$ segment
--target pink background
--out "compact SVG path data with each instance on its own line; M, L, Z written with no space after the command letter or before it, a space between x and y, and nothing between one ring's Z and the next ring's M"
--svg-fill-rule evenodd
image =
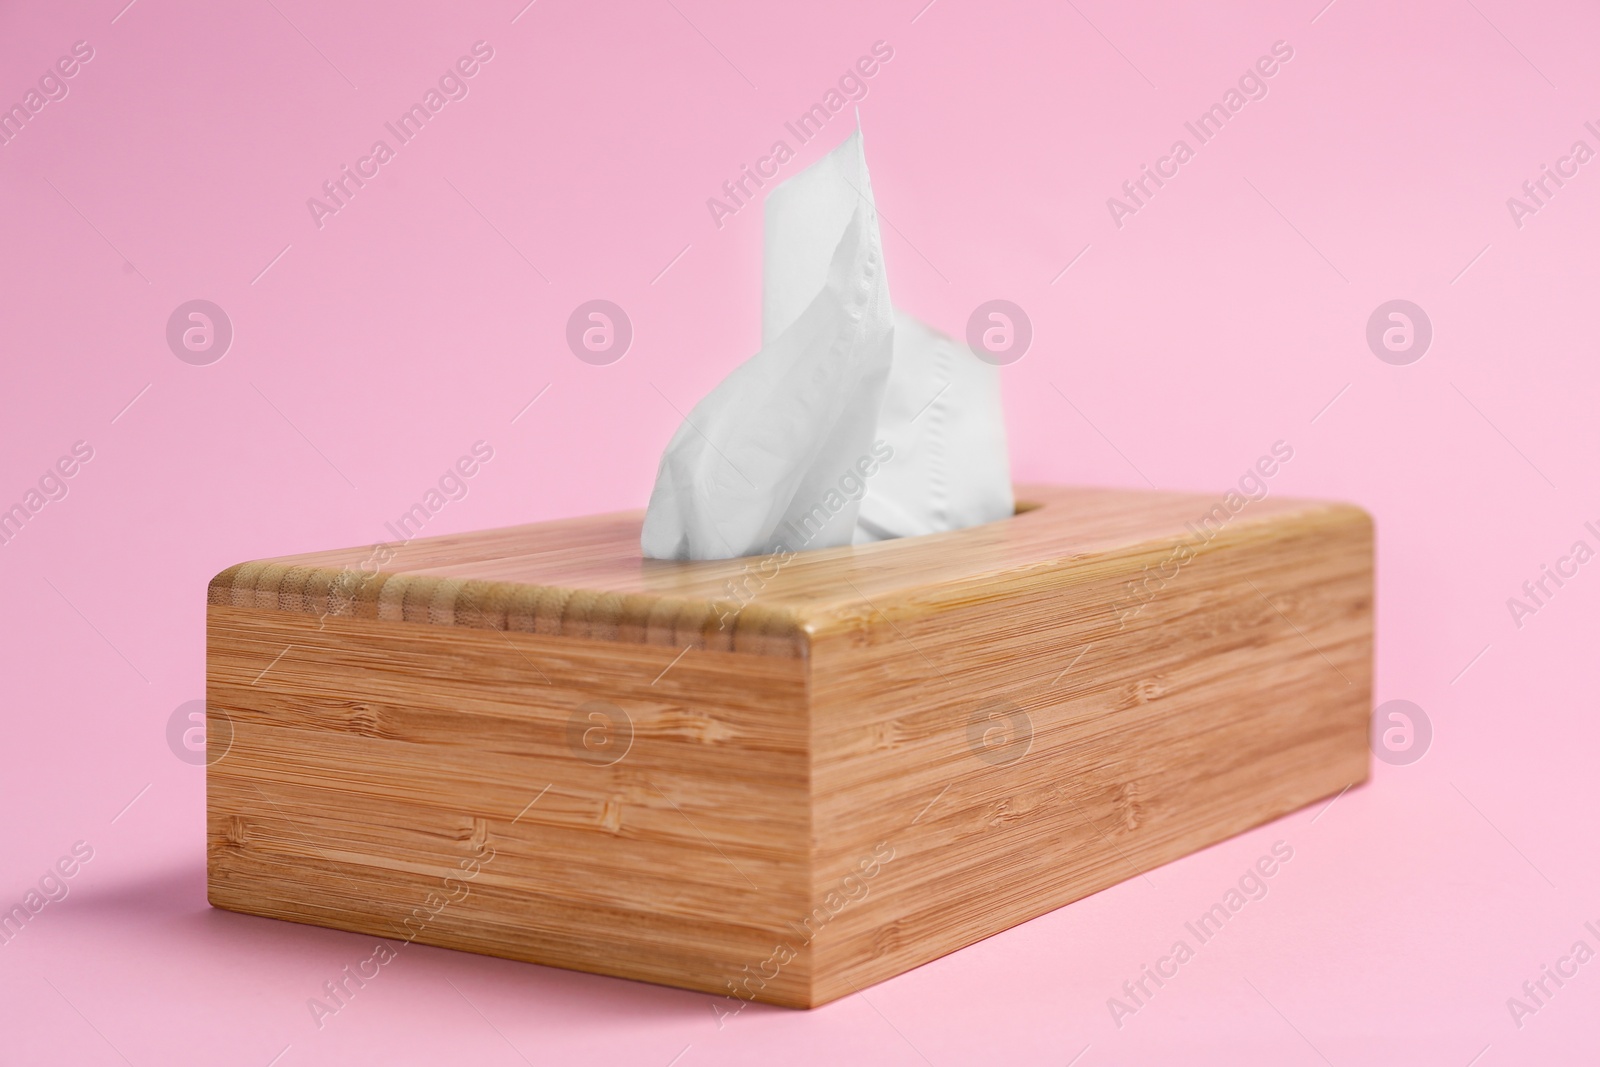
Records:
M778 10L717 0L324 5L301 0L100 0L0 8L0 103L11 104L80 39L95 56L0 154L5 214L0 290L5 356L0 504L10 506L80 439L95 455L0 554L5 611L2 904L15 903L76 840L95 849L70 889L0 951L0 1061L89 1064L538 1063L995 1063L1560 1064L1600 1057L1600 962L1591 961L1519 1029L1505 1003L1600 921L1594 645L1600 564L1591 564L1518 629L1505 602L1599 520L1594 317L1600 162L1589 163L1519 229L1505 203L1600 119L1599 16L1583 4L1455 0L1200 4L831 3ZM677 416L758 345L760 216L754 207L715 227L705 202L881 39L895 49L860 103L896 303L955 334L982 300L1015 300L1034 322L1033 349L1002 373L1018 478L1218 491L1281 438L1296 448L1273 492L1355 500L1378 519L1378 700L1414 700L1433 721L1432 749L1407 767L1375 762L1372 782L810 1014L752 1007L719 1030L709 996L414 946L319 1031L305 1004L329 977L372 952L371 938L213 911L203 897L203 769L177 759L164 733L175 707L203 696L203 585L217 569L249 558L373 541L480 438L496 455L428 534L642 505ZM1106 1002L1279 838L1296 850L1270 887L1119 1030ZM495 50L469 88L319 230L305 203L479 39ZM1295 51L1256 100L1119 229L1105 203L1279 39ZM606 367L579 362L563 341L568 313L594 297L621 304L636 330L626 358ZM225 359L200 367L175 359L163 332L174 307L196 297L219 303L237 332ZM1389 366L1366 346L1368 315L1395 297L1424 307L1435 339L1420 362ZM847 134L842 114L784 170L791 175Z

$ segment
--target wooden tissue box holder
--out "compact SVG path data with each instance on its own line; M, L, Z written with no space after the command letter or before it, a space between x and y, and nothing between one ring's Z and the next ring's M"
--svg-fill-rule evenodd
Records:
M1369 516L1353 506L1268 497L1232 510L1218 497L1021 485L1016 517L962 531L859 547L713 562L643 561L639 511L267 560L226 569L208 587L208 899L220 908L686 988L793 1007L812 1007L883 980L1366 779L1373 631L1373 533Z

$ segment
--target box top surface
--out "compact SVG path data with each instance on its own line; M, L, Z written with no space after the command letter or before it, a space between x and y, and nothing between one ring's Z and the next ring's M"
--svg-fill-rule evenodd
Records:
M1246 498L1100 488L1018 485L1015 517L963 530L857 546L715 561L660 561L641 558L641 510L281 557L231 567L212 580L208 600L213 604L662 644L691 644L777 654L801 654L807 637L870 612L889 616L979 596L991 596L1043 569L1093 565L1095 559L1195 540L1202 527L1215 540L1231 541L1290 523L1369 522L1364 512L1348 504L1268 497L1228 510Z

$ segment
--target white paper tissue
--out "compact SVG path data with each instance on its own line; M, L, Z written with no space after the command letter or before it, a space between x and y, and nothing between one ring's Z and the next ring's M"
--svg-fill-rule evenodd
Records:
M643 555L659 559L718 559L834 546L957 529L1010 516L1013 505L997 368L976 358L965 346L891 306L875 205L859 129L829 155L773 190L765 204L763 347L696 405L671 440L662 458L641 535Z

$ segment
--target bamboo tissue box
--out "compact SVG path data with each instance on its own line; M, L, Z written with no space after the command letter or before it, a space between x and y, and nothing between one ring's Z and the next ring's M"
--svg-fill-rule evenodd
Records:
M864 546L714 562L642 560L639 511L239 564L210 582L207 637L209 901L220 908L722 994L732 1011L748 1000L812 1007L902 972L1366 779L1373 624L1373 525L1357 507L1311 501L1019 486L1016 517L962 531Z

